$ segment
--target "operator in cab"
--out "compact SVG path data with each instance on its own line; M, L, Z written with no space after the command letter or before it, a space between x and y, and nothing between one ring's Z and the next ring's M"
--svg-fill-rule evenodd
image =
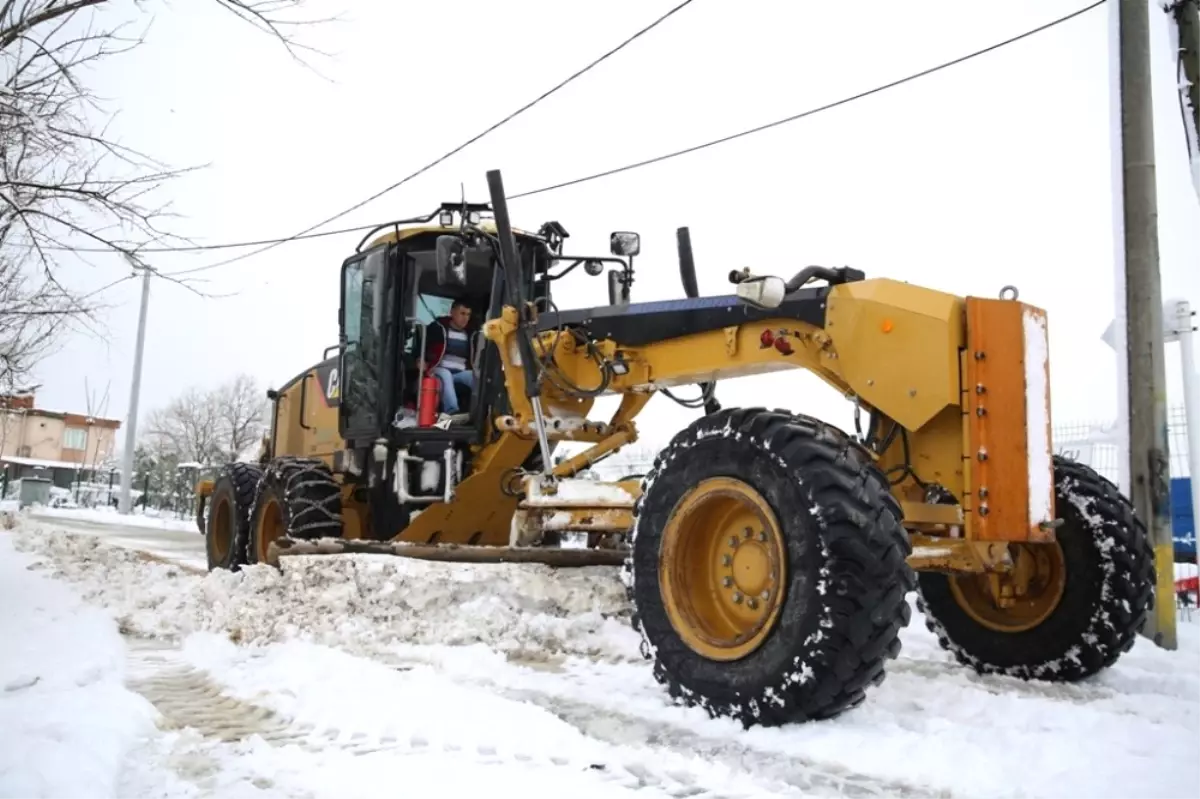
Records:
M429 325L426 362L434 365L430 373L441 381L441 409L443 414L452 415L460 413L455 386L460 384L474 392L474 379L471 344L473 331L471 323L472 312L468 304L460 299L454 301L448 314L437 318L437 325Z

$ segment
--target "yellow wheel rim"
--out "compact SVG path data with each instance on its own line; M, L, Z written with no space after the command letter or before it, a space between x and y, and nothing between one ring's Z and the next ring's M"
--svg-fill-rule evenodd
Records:
M957 603L978 624L997 632L1016 633L1027 631L1043 623L1058 606L1065 589L1066 579L1065 559L1060 544L1056 542L1047 544L1013 544L1009 546L1015 563L1011 572L1004 574L962 574L949 577L950 590Z
M267 561L267 556L270 543L276 540L284 535L283 515L281 505L275 497L268 496L263 498L264 503L261 513L258 514L254 538L255 544L256 562L262 563Z
M211 519L211 527L208 536L210 540L215 561L223 561L229 554L232 548L233 532L233 512L230 501L223 496L214 503L210 511Z
M719 661L732 661L746 656L758 648L773 629L778 616L787 573L785 543L780 525L768 503L753 487L735 478L706 478L682 497L663 533L659 559L659 583L664 606L672 626L688 647L706 658Z

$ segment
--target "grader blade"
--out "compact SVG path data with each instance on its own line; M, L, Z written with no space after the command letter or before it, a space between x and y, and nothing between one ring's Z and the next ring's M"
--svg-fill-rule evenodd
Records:
M542 487L536 474L525 478L524 491L525 496L519 504L512 519L509 544L511 548L529 547L541 541L545 533L578 532L623 537L632 529L635 498L623 485L584 479L559 479L548 489Z
M443 562L484 563L538 563L555 567L620 566L625 558L625 551L612 549L557 548L547 547L503 547L450 544L424 544L394 541L376 541L356 539L324 538L309 540L282 537L269 544L267 562L278 567L281 557L301 555L379 554Z

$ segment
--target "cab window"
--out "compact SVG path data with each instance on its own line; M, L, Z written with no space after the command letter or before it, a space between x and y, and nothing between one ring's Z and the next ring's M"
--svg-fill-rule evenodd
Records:
M429 336L428 330L438 318L448 315L454 299L428 294L418 294L416 305L416 321L426 326L426 336ZM418 356L418 346L419 335L417 327L413 325L409 330L408 337L405 348L412 356Z
M449 298L425 294L420 294L418 298L417 307L417 319L424 324L428 325L438 318L449 314L453 300Z

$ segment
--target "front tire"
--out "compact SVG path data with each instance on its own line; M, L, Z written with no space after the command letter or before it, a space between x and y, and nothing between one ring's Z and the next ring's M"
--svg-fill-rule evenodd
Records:
M315 459L284 457L272 461L263 473L250 521L246 557L248 563L265 563L270 543L282 537L305 540L342 536L341 489L325 462Z
M983 674L1003 674L1020 678L1061 682L1082 680L1107 667L1132 647L1154 605L1155 571L1153 555L1144 526L1115 485L1085 465L1055 455L1054 464L1057 515L1065 521L1057 530L1056 544L1014 545L1034 552L1042 561L1053 562L1050 572L1062 571L1054 581L1053 604L1036 613L1023 611L1021 602L1003 610L972 586L973 575L920 574L918 607L925 615L926 625L959 662ZM1026 606L1037 602L1032 595Z
M698 420L675 437L643 481L625 574L644 651L654 662L654 675L673 697L716 716L734 717L747 727L834 717L862 702L868 687L884 680L884 663L900 652L899 633L911 617L905 594L916 586L905 560L911 549L886 480L866 451L841 431L812 418L764 409L727 409Z

